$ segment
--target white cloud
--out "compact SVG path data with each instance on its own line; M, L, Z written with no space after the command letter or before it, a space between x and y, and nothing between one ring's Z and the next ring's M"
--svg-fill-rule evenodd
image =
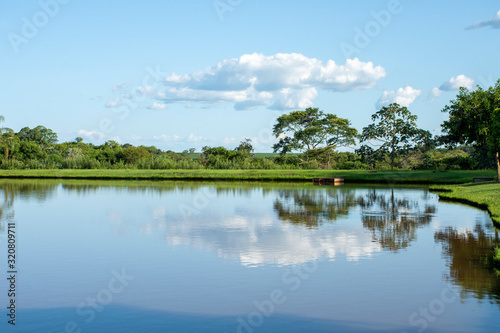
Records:
M442 92L443 91L438 88L439 87L435 87L431 90L430 94L432 98L433 99L438 97L441 96Z
M154 102L153 103L149 108L149 109L160 110L165 110L166 108L166 104L162 103Z
M95 140L102 140L106 138L106 134L102 132L95 131L79 130L78 133L79 136L90 139Z
M174 73L165 78L166 81L174 82L179 83L184 83L189 81L190 79L191 78L187 75L186 74L182 75L178 75Z
M165 102L195 102L211 104L220 103L234 103L236 109L246 109L258 106L265 106L275 109L282 109L305 108L313 105L313 101L318 95L317 89L339 92L368 89L373 87L377 81L386 75L385 69L370 62L362 62L358 59L348 59L343 65L339 65L330 59L325 65L321 60L294 53L280 53L269 56L255 53L242 55L238 58L226 59L214 66L202 71L179 75L174 73L166 77L164 81L166 88L153 94L156 98Z
M489 26L494 29L500 29L500 9L493 18L489 20L481 21L480 21L473 25L466 28L467 30L476 29Z
M128 82L124 82L113 86L113 91L118 91L128 88L128 87L130 83L130 82L126 81Z
M167 142L178 141L182 138L181 137L177 135L169 136L165 134L162 134L158 136L153 136L153 139L157 141L162 141Z
M396 91L384 91L382 95L379 99L376 104L376 108L379 109L385 106L387 106L393 103L398 103L399 105L407 107L410 106L421 93L423 91L416 89L412 88L411 86L407 85L406 87L400 88Z
M83 129L78 131L78 135L84 138L86 138L93 141L104 141L111 140L115 141L119 143L121 142L121 138L118 136L111 137L106 134L102 132L96 131L91 131L83 130Z
M155 91L153 87L151 86L141 86L136 89L136 92L141 95L151 95L155 93Z
M435 98L440 97L443 91L454 91L459 90L460 87L464 87L468 89L472 89L474 85L474 80L462 74L451 78L447 81L443 83L440 87L434 87L429 94L429 97L432 103Z
M458 90L460 87L464 87L468 89L472 89L474 84L474 80L470 78L469 78L462 74L451 78L440 86L439 89L443 91L451 91Z
M223 143L227 145L227 144L231 144L236 142L237 141L236 138L232 137L231 138L227 137L226 136L223 140Z
M379 242L374 242L370 233L365 231L362 226L342 226L336 229L328 228L309 229L292 227L287 223L257 212L250 217L235 213L229 218L221 216L215 220L209 225L202 220L196 219L196 223L187 223L181 218L176 218L174 222L166 225L166 238L169 243L176 246L187 244L212 251L222 258L237 260L244 266L250 266L275 265L279 266L298 265L324 258L332 260L343 258L348 261L359 261L370 257L383 250ZM207 212L217 217L217 212L211 211ZM210 202L213 206L218 204Z
M303 109L309 107L313 105L313 100L318 96L316 88L308 88L300 90L293 90L289 88L285 88L280 91L271 109L283 110L295 108Z
M105 106L109 108L113 108L121 106L121 103L122 101L120 97L118 97L114 99L109 99Z
M188 142L199 142L205 140L202 136L197 136L193 134L190 134L187 139Z

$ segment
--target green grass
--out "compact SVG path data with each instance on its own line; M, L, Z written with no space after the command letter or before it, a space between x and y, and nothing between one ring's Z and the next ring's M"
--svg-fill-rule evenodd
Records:
M483 183L471 183L459 185L445 186L432 186L429 190L439 192L439 197L446 200L456 201L476 206L488 210L492 219L498 227L500 224L500 183L496 182L487 182ZM496 256L500 256L499 252Z
M315 177L343 177L347 183L424 184L459 184L471 182L474 177L494 177L495 171L378 171L356 170L208 170L204 169L194 170L140 170L128 169L110 170L104 169L82 170L67 169L55 170L42 170L0 170L0 178L42 178L93 179L180 179L203 180L245 180L268 181L310 181Z

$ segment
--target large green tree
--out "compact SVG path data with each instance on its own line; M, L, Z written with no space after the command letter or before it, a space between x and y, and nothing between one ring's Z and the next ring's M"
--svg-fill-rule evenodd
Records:
M21 141L25 141L34 142L38 144L43 148L45 148L56 143L58 140L57 134L52 130L40 125L32 129L28 127L22 128L17 134L17 135Z
M480 150L489 153L496 160L497 176L497 181L500 181L500 78L494 86L485 90L478 86L476 90L472 91L462 87L455 99L441 111L449 113L449 120L444 122L441 126L445 135L441 137L442 142L450 146L457 144L469 144Z
M360 139L361 143L368 142L372 146L376 147L375 151L368 147L370 146L362 145L359 151L371 151L377 155L383 155L388 154L390 159L391 171L394 167L394 160L399 156L419 144L424 140L429 140L430 132L419 129L416 124L417 116L412 114L408 108L392 102L389 106L383 107L372 116L373 123L363 128Z
M340 146L350 146L355 144L355 140L357 136L357 130L352 127L349 119L341 118L333 114L325 113L317 108L308 108L303 111L293 111L278 118L276 123L273 128L273 134L280 140L273 147L274 152L278 152L283 155L289 152L303 152L307 162L312 156L319 157L319 155L327 154L333 150Z

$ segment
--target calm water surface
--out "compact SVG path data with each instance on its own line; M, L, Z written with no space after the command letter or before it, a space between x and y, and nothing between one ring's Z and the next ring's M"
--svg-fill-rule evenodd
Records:
M0 283L1 332L358 332L498 332L500 328L500 279L489 266L488 260L492 247L499 244L498 235L486 213L470 207L438 201L437 196L422 188L367 186L320 187L307 184L263 184L162 182L4 181L0 182L0 251L2 275L7 277L7 223L16 222L17 250L17 307L16 326L7 325L8 283L4 277Z

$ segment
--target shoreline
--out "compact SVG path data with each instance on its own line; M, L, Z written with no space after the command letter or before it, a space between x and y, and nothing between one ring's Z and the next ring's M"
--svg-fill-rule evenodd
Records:
M494 226L498 229L500 229L500 183L496 182L486 182L482 183L473 183L458 185L430 186L428 191L439 194L439 201L459 203L478 208L487 212L488 212Z
M0 170L0 179L72 179L95 180L154 180L177 181L247 181L252 182L256 181L265 182L312 182L312 178L327 177L343 177L346 183L406 184L425 185L446 185L470 183L474 177L490 177L495 174L493 170L453 171L415 171L407 170L401 171L379 170L375 171L359 170L263 170L256 169L248 170L209 170L205 169L183 170L172 169L166 170L106 169L92 169L88 170L72 169L50 170L40 169L38 170Z

